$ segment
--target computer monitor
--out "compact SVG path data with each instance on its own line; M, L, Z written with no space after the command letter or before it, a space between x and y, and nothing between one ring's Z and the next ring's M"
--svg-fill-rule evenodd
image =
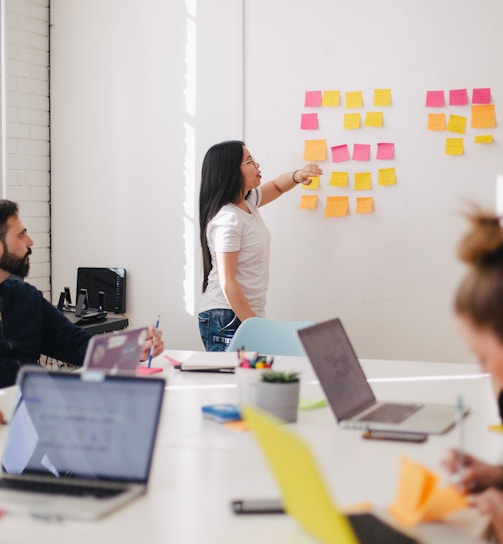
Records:
M77 296L84 288L87 292L89 308L98 308L100 305L100 292L104 292L104 303L103 310L118 313L126 313L126 269L121 267L117 268L79 267L77 273Z

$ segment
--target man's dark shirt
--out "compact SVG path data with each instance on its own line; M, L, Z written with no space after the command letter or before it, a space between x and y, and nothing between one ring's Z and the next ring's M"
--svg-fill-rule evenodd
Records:
M61 361L78 365L82 365L90 335L82 329L72 324L59 310L43 297L42 293L33 286L14 276L10 276L0 284L0 387L14 385L19 368L25 364L36 364L42 354Z

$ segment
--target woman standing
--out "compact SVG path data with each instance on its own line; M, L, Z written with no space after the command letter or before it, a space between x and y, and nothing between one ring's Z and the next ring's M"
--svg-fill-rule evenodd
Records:
M203 259L203 294L199 316L199 325L202 341L207 351L224 351L241 322L250 317L265 315L266 296L269 274L269 249L270 237L267 228L260 215L258 208L271 202L300 183L309 184L312 177L322 175L322 170L315 164L309 164L298 170L284 174L261 186L261 173L258 164L242 141L227 141L212 146L203 159L199 204L200 237Z

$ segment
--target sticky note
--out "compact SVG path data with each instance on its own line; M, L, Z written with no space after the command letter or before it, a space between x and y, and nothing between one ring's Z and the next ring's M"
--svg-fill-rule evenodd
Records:
M474 88L472 92L472 104L490 104L491 100L491 92L490 88Z
M343 128L346 129L356 129L360 128L360 114L358 113L355 113L351 114L344 114Z
M318 199L318 195L302 195L299 207L301 209L314 209L317 207Z
M387 186L396 185L396 175L395 168L387 168L383 169L378 169L378 185L383 186Z
M326 198L325 217L339 217L346 216L348 212L349 206L349 198L346 196L330 196Z
M316 113L305 113L301 115L301 129L306 130L313 130L318 129L318 114Z
M299 410L314 410L326 407L327 403L326 399L309 399L301 398L298 405Z
M362 92L360 91L355 91L351 92L346 92L345 97L345 107L348 108L361 108L363 105L363 101Z
M466 498L452 486L439 487L439 479L437 475L421 465L410 460L406 456L402 456L399 471L398 486L394 501L388 508L389 513L398 521L406 526L412 526L422 522L439 520L448 514L467 507L468 505Z
M493 103L489 105L476 105L472 106L471 111L471 128L490 128L494 127L496 123L495 114L495 107Z
M380 160L394 160L394 143L377 143L377 151L376 158Z
M493 142L493 135L491 134L487 135L479 135L475 136L474 141L475 143L479 143L488 144Z
M356 172L354 175L354 190L371 190L372 187L371 174L370 172Z
M426 107L444 107L444 91L438 90L428 90L426 97Z
M339 172L333 171L330 178L329 183L330 186L345 187L348 185L348 180L349 176L348 172Z
M374 89L373 105L378 106L391 106L391 89Z
M447 126L447 131L463 134L465 133L467 119L465 116L453 115L449 115L449 120Z
M348 146L345 144L341 145L331 147L332 159L333 162L341 162L349 160L349 153Z
M503 433L503 424L499 423L501 424L488 425L488 430L492 432Z
M428 114L428 122L427 129L434 131L444 131L446 126L446 115L443 113L439 114L435 114L431 113L432 114Z
M356 214L368 214L373 212L373 205L374 201L373 197L357 197L356 200Z
M308 178L312 181L308 184L302 184L302 188L304 189L317 190L319 189L320 177L318 176L312 176Z
M370 158L370 145L368 144L354 144L352 159L352 160L363 161L368 161Z
M305 94L305 101L304 103L305 107L320 107L322 104L322 92L319 90L315 91L306 91Z
M383 112L366 112L364 124L364 126L375 127L382 127L383 125Z
M468 104L468 96L467 89L456 89L449 91L449 105L459 105L459 106Z
M323 90L322 102L322 106L339 106L340 102L340 91L338 90L325 90L324 92Z
M463 138L446 138L445 154L450 155L463 155L464 149Z
M326 160L327 148L325 139L321 139L317 140L306 140L304 143L304 161L322 161Z

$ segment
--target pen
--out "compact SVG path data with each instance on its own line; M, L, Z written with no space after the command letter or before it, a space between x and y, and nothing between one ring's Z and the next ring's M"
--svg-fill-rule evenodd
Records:
M154 343L156 334L159 328L160 316L158 315L155 323L153 339L152 340L152 344L150 348L148 362L147 367L150 369L153 356Z

